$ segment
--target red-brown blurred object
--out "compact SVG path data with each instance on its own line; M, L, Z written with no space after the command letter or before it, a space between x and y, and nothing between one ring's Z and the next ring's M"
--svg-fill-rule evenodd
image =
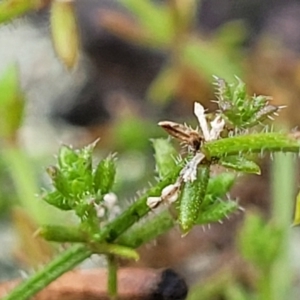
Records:
M150 300L154 299L169 300L182 300L186 298L187 292L187 286L184 280L176 273L170 269L157 270L146 268L124 268L118 270L118 300ZM54 300L58 299L63 300L110 300L107 291L107 273L105 269L96 269L92 270L81 270L69 272L65 274L52 283L34 297L33 300ZM5 295L21 281L19 280L8 282L0 285L0 298Z

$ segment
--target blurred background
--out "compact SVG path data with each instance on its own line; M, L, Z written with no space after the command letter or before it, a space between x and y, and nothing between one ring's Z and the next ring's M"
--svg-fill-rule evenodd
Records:
M75 45L74 51L65 58L54 51L58 48L52 23L50 1L45 1L37 10L29 9L24 16L2 24L0 28L0 91L12 90L10 104L0 94L0 127L1 143L0 170L0 281L20 277L20 269L29 272L47 260L57 250L37 238L32 243L32 235L41 223L64 222L66 218L40 201L41 187L49 188L49 182L45 175L45 168L54 161L53 156L61 144L71 144L80 147L100 137L97 153L100 157L112 152L118 152L118 178L115 189L121 201L126 203L134 198L137 190L143 189L147 181L153 177L154 163L150 138L167 137L156 124L160 120L182 121L197 125L192 113L194 101L201 102L210 111L214 111L214 90L212 84L213 74L233 82L236 75L246 82L250 93L270 95L274 104L287 106L276 120L276 127L290 130L297 127L300 121L299 109L300 81L300 0L243 0L184 0L76 0L74 5L79 41L75 33L69 38L70 45ZM278 219L283 233L278 243L284 243L281 254L268 264L280 264L280 274L291 274L283 280L271 278L275 272L265 271L266 284L287 281L283 287L290 292L291 297L277 299L291 299L299 292L300 258L300 235L298 227L291 228L298 183L297 159L286 156L271 161L266 155L260 161L262 176L241 176L232 190L231 198L237 198L246 212L239 212L222 224L212 224L210 228L196 228L184 239L177 228L140 250L141 258L137 265L159 268L172 267L184 276L191 287L190 299L250 299L251 293L257 293L257 299L269 299L257 285L257 274L265 270L257 259L268 246L268 231ZM259 244L251 257L247 251L254 243ZM247 232L252 239L242 239ZM74 216L70 215L68 220L73 221Z

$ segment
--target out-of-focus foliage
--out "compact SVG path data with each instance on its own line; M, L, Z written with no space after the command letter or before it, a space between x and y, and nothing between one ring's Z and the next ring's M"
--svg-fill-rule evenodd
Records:
M26 13L31 11L32 10L36 10L40 9L46 5L50 0L4 0L0 1L0 23L4 23L9 21L14 18L21 16Z
M282 250L282 244L284 240L283 231L273 222L266 222L259 213L247 212L246 217L237 237L238 250L243 259L239 264L243 266L245 272L248 272L248 278L241 278L239 274L242 270L236 270L234 265L226 267L208 281L201 284L193 288L188 300L205 299L203 300L220 299L216 297L221 297L226 300L249 300L253 299L268 300L277 299L274 295L274 283L276 286L276 276L273 275L275 263L276 264Z
M191 0L182 2L177 0L160 3L155 3L150 0L136 0L124 1L119 1L134 14L134 21L130 18L120 14L116 14L108 10L102 19L101 24L113 33L124 39L128 40L133 43L147 47L151 47L168 53L168 57L167 62L151 85L148 91L148 97L154 100L163 102L172 98L182 89L185 81L191 76L195 78L195 73L199 82L204 78L209 81L212 75L216 75L229 80L233 79L235 75L241 76L242 72L242 68L236 58L241 56L236 47L243 40L244 34L240 23L233 23L218 31L215 36L208 39L200 36L195 33L196 20L196 15L198 0ZM228 38L233 35L236 38Z
M297 196L295 210L294 220L293 225L299 225L300 223L300 192Z
M20 86L17 67L15 66L10 66L2 76L0 79L0 113L1 117L0 122L0 137L6 141L10 140L11 141L15 140L17 132L22 122L24 106L24 97Z
M75 13L74 1L53 0L51 7L51 28L53 44L56 52L58 56L66 67L70 69L74 68L77 63L79 55L79 36L77 22L76 18Z
M266 223L258 214L254 214L249 212L241 229L238 242L240 251L243 257L248 261L265 272L268 272L277 258L280 253L282 237L282 230L274 224L270 223Z

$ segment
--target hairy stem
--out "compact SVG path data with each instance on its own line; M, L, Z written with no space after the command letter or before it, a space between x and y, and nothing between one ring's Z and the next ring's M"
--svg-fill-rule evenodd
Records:
M68 271L90 256L94 251L87 245L83 245L81 244L73 246L61 254L57 257L40 271L35 274L29 279L24 281L3 299L7 300L26 300L34 295L64 273ZM106 226L94 237L98 243L105 242L112 242L135 223L148 213L150 209L147 205L146 201L149 196L159 196L163 188L174 181L178 175L180 167L173 172L171 176L157 184L156 186L151 188L139 199L134 203L116 219Z
M84 245L75 245L65 251L58 256L41 270L20 284L2 300L24 300L29 299L39 291L49 284L54 280L66 272L74 267L87 258L92 254L91 250Z
M286 134L280 133L262 133L260 134L251 134L227 138L214 141L206 143L202 148L202 152L209 158L220 158L225 156L236 155L243 153L259 153L264 151L275 152L294 152L298 153L300 149L300 145L299 141L292 137Z
M175 223L174 219L171 215L169 211L165 210L142 224L138 224L131 228L117 239L117 243L128 247L136 248L148 242L162 234L173 227Z

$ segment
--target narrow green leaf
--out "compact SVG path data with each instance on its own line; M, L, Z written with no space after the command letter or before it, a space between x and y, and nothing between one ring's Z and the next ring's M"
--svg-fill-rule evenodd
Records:
M210 81L212 75L216 75L226 79L233 79L235 75L242 73L240 67L224 55L224 50L217 49L213 44L211 45L202 41L194 39L189 41L185 46L183 52L182 57L185 63L193 68L197 72L202 76L203 74Z
M67 68L71 69L76 66L78 60L79 54L79 36L77 22L75 12L74 1L70 0L69 1L59 0L53 0L51 7L51 28L53 44L56 52L58 56L62 61Z
M162 4L155 4L154 2L146 0L120 0L121 3L127 8L134 13L135 17L136 17L143 28L149 32L149 43L155 45L162 46L167 45L172 39L174 34L174 30L172 17L170 12L167 6Z
M237 171L240 171L245 173L256 174L261 174L261 172L260 168L255 162L245 159L244 157L230 156L231 157L227 157L220 159L218 163L227 168L233 169Z
M0 2L0 23L7 22L14 18L21 16L31 10L36 9L40 7L43 1L39 0L3 0L1 1Z
M46 170L49 176L52 180L52 182L57 191L63 195L63 197L69 198L67 197L69 197L71 193L71 189L70 184L68 181L68 179L60 169L54 166L49 166ZM51 203L53 205L54 205L56 197L52 198L52 196L48 199Z
M251 134L221 139L214 141L205 143L201 150L204 152L207 157L211 157L220 158L233 155L238 155L242 153L259 153L263 151L276 152L293 152L298 153L300 149L300 145L299 141L294 138L290 135L281 133L259 133L255 134Z
M69 203L66 197L62 196L64 195L58 191L55 191L51 192L47 192L47 194L41 198L49 204L54 206L62 210L71 210L72 208Z
M248 213L244 223L239 234L238 246L244 258L248 260L264 271L268 270L273 264L280 253L282 241L282 230L275 225L275 223L267 222L257 213Z
M0 116L1 114L0 123L0 137L4 138L13 139L23 120L24 104L25 104L19 81L18 70L16 66L12 64L5 72L0 79Z
M38 234L48 241L59 242L64 243L68 242L79 243L83 243L88 241L88 237L86 233L82 232L79 227L75 226L72 227L70 226L48 225L43 225L38 232Z
M224 196L230 190L234 183L236 178L236 175L232 173L226 172L222 173L217 175L218 176L212 177L210 179L207 188L207 194L213 194L214 196L215 197L219 198Z
M156 77L152 83L151 84L147 92L147 98L148 98L154 102L158 103L163 104L169 101L174 95L178 85L178 83L180 79L180 72L181 72L179 68L173 65L169 66L165 66Z
M164 139L153 139L152 141L155 152L155 158L157 170L160 177L160 178L164 178L176 167L176 163L175 158L177 156L177 152L175 148L171 144L170 140Z
M209 207L215 203L220 201L220 199L226 195L234 184L236 176L232 173L230 173L224 172L214 177L210 178L208 185L206 194L204 199L201 205L201 212L205 212Z
M207 224L221 221L232 213L237 210L239 206L238 205L236 201L231 200L227 200L225 201L218 201L213 204L209 206L203 211L201 210L195 223L198 225L203 225Z
M168 210L166 210L158 214L157 214L143 222L139 223L132 227L117 239L117 243L123 245L134 248L136 248L156 238L160 235L164 233L175 225L175 221Z
M95 244L91 245L91 247L94 253L105 254L110 254L118 256L123 258L137 260L139 259L139 254L133 249L132 248L116 244L112 244L103 243L99 244Z
M112 156L110 156L105 159L102 160L98 165L95 171L93 176L94 186L96 192L101 191L102 196L103 195L109 192L111 189L114 183L116 171L115 160Z
M69 168L73 165L72 164L76 163L79 157L75 150L68 146L64 145L62 145L59 150L58 159L58 164L60 168Z

